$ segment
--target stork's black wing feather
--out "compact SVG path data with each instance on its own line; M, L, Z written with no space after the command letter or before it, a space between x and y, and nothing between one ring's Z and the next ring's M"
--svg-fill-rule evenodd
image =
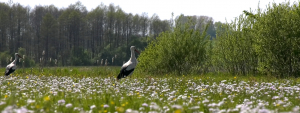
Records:
M127 77L130 73L134 71L134 68L129 70L125 70L128 68L126 67L124 68L122 68L118 76L117 75L117 80L119 80L119 79Z
M5 75L7 76L15 71L16 70L14 70L11 68L7 69L6 68Z

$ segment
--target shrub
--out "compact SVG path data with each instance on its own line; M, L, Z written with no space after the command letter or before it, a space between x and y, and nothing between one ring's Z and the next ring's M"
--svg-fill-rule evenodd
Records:
M142 71L151 73L156 74L174 73L179 74L186 74L196 70L192 69L200 69L194 67L204 66L206 58L206 45L209 38L206 34L207 25L205 30L201 33L192 27L196 25L191 20L183 25L178 21L181 17L176 20L176 25L173 31L167 31L160 34L157 39L150 42L145 50L141 54L139 57L140 62L138 66Z

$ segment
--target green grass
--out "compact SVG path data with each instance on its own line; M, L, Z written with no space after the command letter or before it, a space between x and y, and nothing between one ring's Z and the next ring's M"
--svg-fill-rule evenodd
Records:
M212 112L215 110L223 110L233 112L239 112L248 107L251 111L266 109L272 111L293 111L300 102L299 78L294 78L278 79L274 77L254 76L235 76L223 74L189 75L173 76L175 75L150 75L144 74L138 70L133 74L131 78L126 78L116 82L116 77L119 71L120 67L63 67L61 68L51 67L49 68L44 68L42 72L39 68L28 68L24 69L20 68L13 73L12 80L5 78L4 76L0 77L0 111L9 110L9 106L15 110L20 110L22 107L35 112L58 112L69 113L85 111L98 112L123 112L133 110L144 112L154 111L159 112L174 112L178 113L199 111L202 112ZM67 104L73 104L69 108ZM0 71L5 72L2 67ZM246 105L243 109L241 105Z

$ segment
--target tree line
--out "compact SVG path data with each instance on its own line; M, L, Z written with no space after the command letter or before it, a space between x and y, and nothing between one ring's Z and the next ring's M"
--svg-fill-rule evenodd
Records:
M1 40L0 49L1 52L8 51L9 55L17 52L19 48L24 48L26 51L27 58L31 58L34 62L39 62L42 60L58 59L59 65L89 65L93 61L90 59L96 59L108 57L104 52L115 50L115 48L123 47L126 48L132 40L149 35L156 35L163 31L168 30L169 26L168 21L159 19L158 15L153 15L150 19L146 13L139 15L132 15L134 14L124 12L121 8L112 4L108 6L101 4L90 12L87 11L85 6L82 5L80 1L64 9L59 9L53 5L47 6L36 6L32 9L25 7L18 3L0 3L0 16L1 20L0 35Z
M16 52L26 55L25 60L25 66L34 66L35 64L53 66L71 66L94 65L105 65L105 61L107 61L109 65L120 65L130 57L129 46L134 45L143 50L147 45L149 40L156 39L162 31L170 31L173 25L172 19L168 20L161 20L158 15L154 14L150 18L147 13L137 14L127 13L118 6L110 3L108 7L102 3L90 11L89 11L79 1L74 4L69 5L67 8L58 8L53 5L45 6L36 6L32 9L27 6L25 7L18 3L14 3L10 2L6 3L1 2L0 5L0 60L1 66L6 66L10 61L10 57ZM200 28L201 24L205 23L213 19L211 17L203 16L198 17L194 15L194 20L198 21L199 25L194 27ZM215 35L214 27L211 27L210 33Z
M9 57L13 55L20 48L26 51L23 53L26 54L28 59L32 59L32 62L41 63L42 60L47 61L57 59L59 64L63 66L70 65L91 65L104 58L112 62L112 57L117 53L119 54L115 61L122 60L122 57L127 57L130 44L134 43L141 48L145 46L141 38L144 37L150 37L155 38L160 32L168 30L170 25L168 20L160 20L156 14L149 18L146 12L140 15L136 14L126 13L118 6L111 4L108 6L101 4L97 7L89 12L87 11L86 7L79 2L69 5L69 7L60 9L53 5L45 6L36 6L32 9L29 7L25 7L18 3L9 3L0 3L0 39L1 65L5 66Z
M206 25L206 32L200 32L193 26L197 25L194 20L190 18L189 21L181 25L176 25L173 31L163 32L156 40L152 41L139 58L140 62L138 66L144 72L159 74L175 73L181 75L195 73L193 74L214 73L229 73L235 75L266 75L280 77L299 77L300 71L300 31L299 33L300 25L300 5L299 7L300 2L292 4L289 2L279 4L273 3L268 5L266 11L259 8L254 11L243 11L241 15L231 22L223 23L218 22L214 23L216 31L216 38L211 39L209 35L208 37L206 34L210 25ZM185 17L181 17L176 20L178 24ZM153 54L157 60L150 60L154 58Z

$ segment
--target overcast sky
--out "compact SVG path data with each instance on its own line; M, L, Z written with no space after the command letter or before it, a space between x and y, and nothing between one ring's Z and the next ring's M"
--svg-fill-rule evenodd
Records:
M250 8L253 10L257 9L259 1L260 1L260 7L264 9L270 3L281 3L287 1L285 0L11 0L15 3L19 3L24 6L28 6L28 5L32 8L37 5L50 5L52 4L59 8L65 8L72 4L76 3L77 1L81 1L84 6L86 6L87 10L89 11L92 9L96 8L99 4L103 3L107 6L112 3L116 6L120 6L126 13L141 14L144 12L148 13L148 16L151 17L155 13L162 19L171 19L171 13L173 12L175 17L181 14L188 15L199 15L197 16L203 15L211 17L216 21L226 22L225 21L226 18L228 22L241 14L243 10L249 10ZM290 0L291 3L298 2L298 0ZM2 2L8 2L8 0L0 0Z

